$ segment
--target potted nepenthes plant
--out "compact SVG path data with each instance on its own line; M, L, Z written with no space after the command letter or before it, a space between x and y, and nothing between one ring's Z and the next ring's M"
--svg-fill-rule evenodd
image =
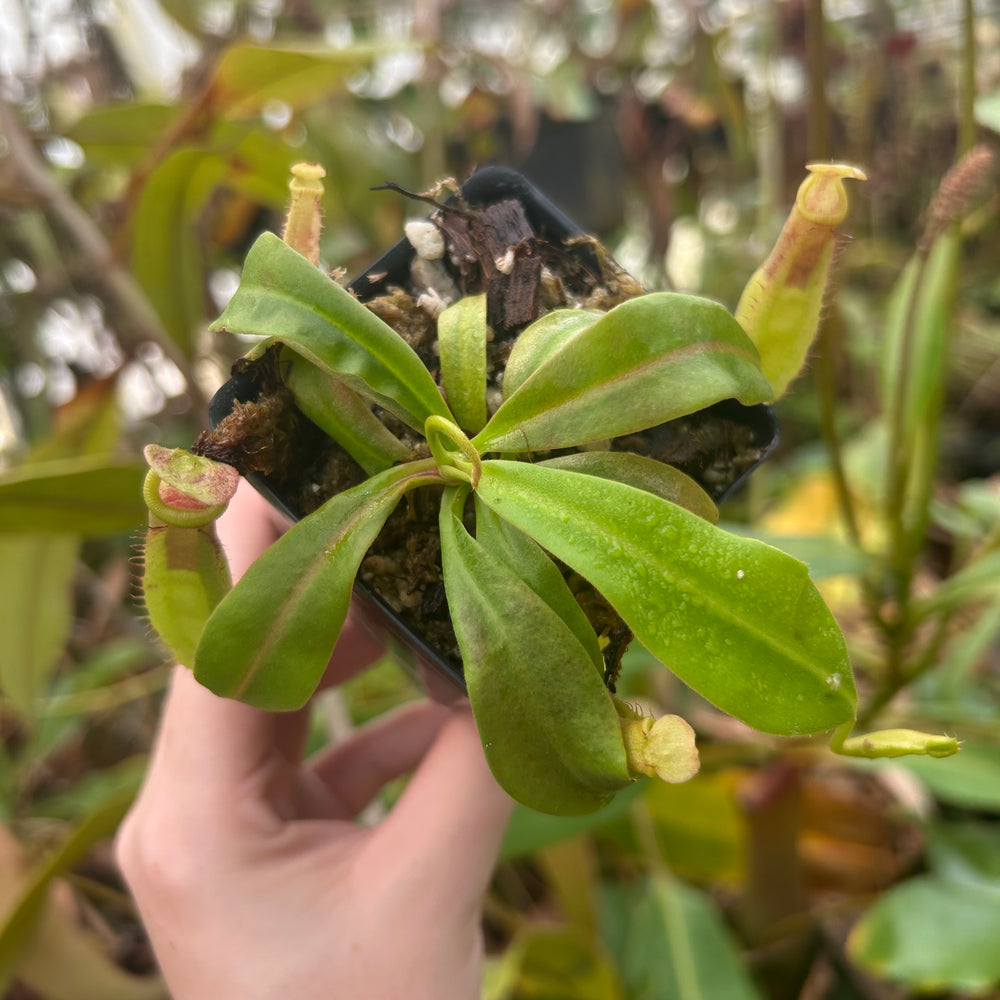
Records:
M351 603L410 650L416 661L468 694L491 769L513 798L546 812L573 814L594 811L643 773L681 782L699 767L693 731L681 717L649 718L614 696L623 652L633 637L707 700L763 732L794 736L834 730L833 749L864 756L955 752L955 740L898 730L850 738L857 698L842 634L802 563L771 546L718 529L716 503L766 455L776 433L768 403L782 394L802 365L817 325L837 227L847 212L843 178L864 176L855 167L813 164L773 252L748 284L735 315L706 298L644 291L608 254L514 172L494 167L420 197L434 206L428 217L407 227L407 236L347 289L318 267L320 167L296 166L285 235L261 235L247 256L240 287L213 328L261 337L213 401L212 424L189 452L151 445L145 494L150 513L143 586L151 621L174 655L214 692L278 712L303 706L319 682ZM212 528L242 474L297 522L232 586Z

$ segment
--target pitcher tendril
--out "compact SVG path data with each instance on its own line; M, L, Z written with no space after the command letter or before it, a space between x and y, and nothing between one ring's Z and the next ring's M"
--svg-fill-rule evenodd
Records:
M482 469L482 460L477 450L472 443L456 424L444 417L431 415L425 423L425 436L432 454L438 465L438 470L443 479L458 483L469 483L474 488L478 485Z

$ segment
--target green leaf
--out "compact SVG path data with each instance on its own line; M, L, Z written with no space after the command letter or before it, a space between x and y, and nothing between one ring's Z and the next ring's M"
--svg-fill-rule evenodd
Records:
M284 382L294 395L297 408L347 451L370 476L409 458L409 449L385 427L362 397L340 379L293 352L286 352L291 361Z
M966 992L976 994L988 991L1000 982L1000 950L995 946L1000 937L1000 886L955 882L931 875L913 878L883 894L853 929L848 940L848 953L852 960L871 973L903 984L916 991L932 993Z
M88 536L128 531L145 522L145 508L140 494L146 471L142 464L97 456L85 456L16 467L0 477L0 532L70 533Z
M587 474L622 483L653 494L680 506L713 524L718 522L718 510L711 498L698 483L677 469L648 457L626 452L587 451L560 456L537 463L542 466Z
M699 774L687 782L676 784L655 781L648 783L643 799L654 825L656 838L665 857L670 859L671 870L679 876L698 883L737 882L743 877L746 852L745 817L738 803L738 790L742 772L731 769Z
M714 704L762 731L792 736L829 729L853 717L857 698L842 634L808 576L806 565L756 540L726 534L682 508L626 485L572 472L507 461L484 461L477 493L483 501L596 586L631 627L637 639L688 684Z
M900 385L899 371L903 361L903 343L909 319L913 323L905 389L905 425L910 440L916 432L923 410L934 403L940 394L948 328L961 243L957 233L950 232L935 241L925 265L921 268L919 256L911 259L892 291L886 323L882 378L883 409L890 414Z
M137 754L101 771L93 771L76 779L72 785L53 795L49 795L32 803L32 815L74 823L78 823L102 809L107 802L136 796L142 786L148 769L149 759L146 754Z
M212 134L212 148L228 157L229 168L225 181L226 188L283 212L288 205L290 169L293 164L302 158L301 151L294 150L280 134L255 128L249 123L235 123L218 121Z
M533 540L497 515L476 498L476 540L494 557L507 565L559 616L581 644L603 678L605 668L604 659L594 630L558 568Z
M540 925L524 927L499 957L486 967L481 1000L606 1000L626 1000L612 962L599 942L581 928L571 926L557 927Z
M212 525L194 528L163 525L148 527L143 552L143 596L150 621L162 641L180 664L193 666L197 646L209 617L232 585L228 565Z
M246 259L240 287L212 329L275 338L321 368L341 378L351 388L372 399L421 432L428 415L451 416L431 376L412 349L390 327L379 319L353 296L273 234L265 233L256 241Z
M605 804L618 789L630 784L617 714L602 679L583 646L562 619L518 575L468 534L461 521L462 494L454 489L444 495L440 523L444 580L451 617L462 654L469 697L488 763L499 783L516 800L541 811L569 816L591 812Z
M904 767L918 777L938 799L948 804L965 808L1000 813L1000 749L990 744L967 741L963 744L960 753L945 759L930 759L922 757L906 757L892 763L894 767Z
M560 350L574 334L590 326L604 314L598 311L579 309L561 309L551 311L527 327L516 339L505 366L503 380L503 394L505 399L510 397L539 366Z
M210 105L215 112L233 118L255 116L268 102L279 101L296 108L314 104L326 93L344 86L350 77L378 56L405 48L416 48L412 43L401 45L382 42L374 45L355 45L339 49L323 46L278 47L238 43L229 47L218 60L211 83Z
M915 603L914 613L921 617L943 610L955 610L973 602L986 599L995 600L1000 596L1000 551L992 551L974 560L943 581L929 596Z
M441 376L449 406L461 428L471 434L478 432L487 421L486 397L487 358L486 351L487 336L486 295L481 295L463 298L444 310L438 318L438 343L440 352Z
M151 173L143 189L133 224L132 269L171 338L185 356L191 359L195 349L195 338L205 316L205 266L197 231L198 220L211 195L227 172L227 163L222 157L199 149L183 148L170 153Z
M108 456L114 453L120 441L122 428L122 416L116 396L115 380L93 384L60 407L55 415L52 429L46 437L32 445L21 464L22 468L38 463L83 456Z
M975 118L978 124L996 133L1000 133L1000 91L994 91L988 94L979 95L975 102Z
M948 881L989 885L1000 888L1000 841L994 824L980 821L947 822L943 820L933 825L928 832L928 854L930 866L935 874Z
M955 635L943 651L933 673L917 691L922 695L929 688L930 698L921 696L922 705L917 711L932 717L939 712L942 719L949 719L949 710L962 703L966 706L960 710L960 719L970 708L974 717L995 719L997 709L977 691L974 678L979 665L1000 638L1000 602L990 605L960 633Z
M4 915L0 928L0 981L5 980L15 968L21 952L30 938L42 913L50 884L56 876L73 868L97 842L112 835L125 815L132 802L136 791L135 786L116 789L76 826L59 847L36 864L29 874L17 897Z
M18 712L30 719L37 713L49 679L63 651L72 623L72 586L80 540L71 535L2 534L0 538L0 624L0 687L4 695Z
M348 611L353 583L362 558L404 492L431 469L427 461L394 468L336 496L294 526L257 560L210 616L195 655L195 677L218 695L232 697L274 712L301 708L314 691L325 669Z
M902 520L912 551L922 545L938 453L939 422L943 398L949 340L962 242L957 227L953 226L935 241L924 263L918 255L911 259L892 292L885 324L885 342L881 380L882 407L889 419L888 443L893 450L884 464L889 476L902 476L903 489L899 499L902 509L891 513Z
M659 782L649 782L642 778L622 790L606 805L595 812L582 816L555 816L520 805L516 806L511 816L500 851L500 860L511 860L529 855L563 840L587 833L624 816L635 798L652 785L671 787Z
M616 955L628 996L642 997L650 1000L761 1000L715 904L707 894L667 877L654 877L638 887L607 886L605 890L605 933L610 947Z
M572 336L508 397L473 443L481 452L542 450L570 446L640 431L732 396L747 404L768 400L773 393L758 366L756 349L730 314L718 304L696 297L669 293L655 293L627 301Z
M79 118L67 131L68 137L80 144L90 162L98 161L130 165L138 164L173 125L178 116L177 106L151 103L131 103L94 108Z
M871 565L872 557L843 539L820 535L774 534L752 525L724 521L720 526L728 532L755 538L786 553L808 565L810 575L814 580L843 574L860 575Z

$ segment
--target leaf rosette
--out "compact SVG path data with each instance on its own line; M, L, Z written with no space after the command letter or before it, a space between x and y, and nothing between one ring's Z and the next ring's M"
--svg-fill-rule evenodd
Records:
M640 294L606 310L555 308L522 329L510 347L501 393L493 389L486 359L493 340L488 293L458 298L437 317L437 349L421 355L381 317L281 240L266 234L250 249L239 289L213 328L261 336L247 363L262 363L280 345L281 384L304 415L357 464L362 482L330 494L264 554L210 612L191 658L196 677L214 691L274 711L302 707L319 682L348 611L355 580L404 496L424 489L438 507L433 528L441 559L436 563L469 697L491 769L512 797L542 811L571 814L595 811L642 772L687 777L698 768L693 736L683 720L643 721L615 704L607 631L597 625L576 581L677 676L717 707L766 732L792 737L850 725L857 699L843 636L801 562L766 544L722 531L713 500L696 480L666 463L616 447L614 442L731 399L750 405L773 398L756 347L732 315L710 300L670 293Z

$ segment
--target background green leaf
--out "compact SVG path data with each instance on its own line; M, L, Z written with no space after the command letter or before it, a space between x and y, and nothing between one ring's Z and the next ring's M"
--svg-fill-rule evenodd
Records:
M78 119L68 130L69 137L84 147L87 156L97 161L124 164L137 164L143 160L151 148L178 117L178 109L172 105L153 103L110 105L93 109Z
M878 976L900 982L918 992L931 993L958 991L981 994L996 986L1000 979L1000 952L995 945L1000 938L1000 882L989 886L952 881L932 875L913 878L884 894L852 930L848 943L848 952L852 960Z
M680 877L700 883L715 881L736 884L743 876L746 857L745 822L738 804L738 784L741 774L732 768L719 771L703 771L687 782L677 784L655 781L649 783L643 801L654 824L656 838L664 857L669 858L671 871Z
M885 346L881 376L882 406L888 418L890 452L885 463L888 485L886 499L902 508L886 511L891 521L899 520L911 551L923 542L934 473L937 464L939 425L945 385L948 345L952 327L952 315L961 251L961 237L955 225L934 241L925 260L919 253L910 261L893 289L886 319Z
M655 875L635 887L613 885L605 886L605 940L617 958L628 996L640 996L652 1000L760 1000L760 996L749 975L713 901L704 893L667 877Z
M132 269L171 338L186 357L193 357L196 332L202 323L206 309L205 266L196 229L199 217L213 191L227 171L227 163L221 156L198 149L177 149L158 164L149 177L138 204L133 227Z
M947 821L941 820L932 825L928 831L928 855L930 866L934 872L949 881L1000 885L1000 842L995 825L988 822L971 820L961 821Z
M603 948L581 929L568 927L532 926L525 928L510 945L502 957L485 971L482 1000L626 1000L613 964Z
M15 709L30 719L40 710L49 679L63 653L72 623L72 578L79 548L79 539L72 535L54 534L8 534L0 534L0 563L4 567L0 577L0 689Z
M15 970L18 959L42 912L49 886L57 875L74 867L98 841L112 835L133 801L138 786L117 789L91 811L71 832L59 847L37 863L26 879L17 897L4 915L0 928L0 983L7 981Z
M144 523L146 518L141 490L146 471L144 464L96 456L86 456L20 466L0 476L0 533L45 532L97 535L130 530Z
M369 45L356 44L338 49L322 46L281 47L238 43L228 48L217 63L210 87L210 103L215 112L232 118L247 117L258 113L268 102L279 101L294 107L315 103L318 96L342 85L346 79L379 55L400 50L403 46L384 43Z
M975 116L978 123L996 133L1000 133L1000 91L995 91L981 95L975 101Z
M581 816L557 816L531 809L519 804L514 809L505 834L500 853L501 860L510 860L526 856L567 839L584 834L619 819L626 814L635 798L646 790L651 783L646 778L640 778L616 794L612 800L597 811Z

